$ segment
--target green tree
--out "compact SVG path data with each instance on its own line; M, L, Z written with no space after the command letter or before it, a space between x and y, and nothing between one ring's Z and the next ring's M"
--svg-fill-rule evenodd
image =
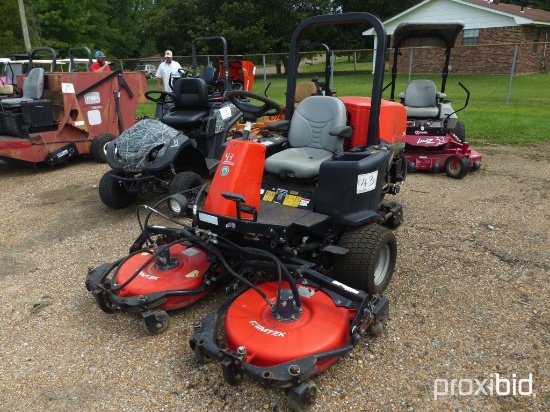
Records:
M87 29L88 44L95 49L100 49L105 51L107 55L120 58L137 57L142 55L143 46L146 44L147 34L144 30L145 23L148 19L148 13L154 4L154 0L119 0L115 1L103 0L94 0L94 6L90 11L90 17Z
M0 27L0 56L5 56L9 54L25 52L25 48L23 40L22 30L17 1L11 0L0 0L0 9L5 19L4 23ZM8 20L11 24L5 24ZM13 18L8 19L9 15Z
M75 2L71 0L33 0L29 8L27 4L27 16L30 12L29 25L29 31L33 34L30 39L36 39L37 44L33 43L33 47L42 46L52 47L59 55L67 55L69 47L86 45L85 44L88 39L88 35L89 20L91 13L86 6L85 2Z

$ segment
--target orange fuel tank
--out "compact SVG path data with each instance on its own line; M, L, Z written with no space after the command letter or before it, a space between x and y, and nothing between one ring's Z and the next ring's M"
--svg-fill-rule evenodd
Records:
M380 109L378 138L390 145L404 145L405 137L407 116L405 107L400 103L382 99ZM338 97L345 103L349 118L349 125L355 127L351 141L346 149L367 144L366 143L371 104L371 97L350 96Z
M244 204L255 207L258 211L260 204L260 193L264 167L266 147L258 142L244 140L232 140L228 144L222 156L211 185L204 207L204 211L226 216L236 217L236 202L222 196L222 191L243 196L245 200ZM251 216L243 213L244 217Z

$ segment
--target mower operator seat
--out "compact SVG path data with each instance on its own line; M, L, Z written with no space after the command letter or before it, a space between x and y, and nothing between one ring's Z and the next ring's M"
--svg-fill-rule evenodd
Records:
M208 94L208 87L204 80L197 78L182 78L174 83L174 106L171 111L162 117L162 122L178 130L193 130L201 126L203 120L209 113L210 108Z
M265 159L265 170L270 173L299 178L313 178L319 175L320 166L322 162L333 158L334 154L342 150L343 144L342 131L346 127L347 118L346 107L340 99L330 96L309 96L298 105L292 116L288 135L290 147Z
M214 94L219 78L218 70L214 67L210 66L205 66L199 74L198 77L204 80L208 87L208 92L210 95Z
M198 76L200 78L204 80L209 86L214 85L214 84L218 78L218 74L217 69L211 66L205 66L201 71Z
M429 80L412 80L407 86L404 94L401 94L402 101L406 109L408 117L433 118L437 118L439 113L436 88L435 84Z
M10 110L10 111L21 108L21 103L25 101L37 100L43 98L45 72L43 68L32 68L24 80L23 87L23 96L19 98L10 98L1 100L1 106L3 110Z

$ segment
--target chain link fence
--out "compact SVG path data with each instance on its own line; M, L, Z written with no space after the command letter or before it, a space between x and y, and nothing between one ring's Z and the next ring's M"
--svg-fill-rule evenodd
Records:
M452 51L445 91L450 98L460 99L466 95L458 83L462 82L471 92L471 101L484 102L535 104L550 104L550 76L547 69L550 64L550 43L536 42L537 43L503 44L455 47ZM315 77L327 82L339 95L371 95L374 50L369 49L349 50L333 50L328 53L321 48L301 53L301 60L298 72L298 82L309 81ZM442 83L442 71L445 57L441 48L404 49L398 59L398 68L395 95L402 91L411 80L423 78L433 80L439 90ZM266 95L273 99L283 103L286 90L286 70L287 54L265 54L229 55L229 61L248 60L256 65L254 92ZM122 60L118 63L126 70L134 70L139 64L153 64L156 68L162 61L161 57ZM220 68L221 55L198 55L196 74L206 65ZM383 84L390 85L393 60L393 50L388 50L386 55L387 61ZM174 60L178 61L184 68L193 69L192 56L174 56ZM389 86L384 92L383 97L390 98ZM149 83L149 88L156 88L156 80Z

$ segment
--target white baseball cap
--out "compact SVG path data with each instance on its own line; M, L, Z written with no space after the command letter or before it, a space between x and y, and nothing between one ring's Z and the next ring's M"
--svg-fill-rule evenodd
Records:
M172 51L168 50L166 50L165 55L165 57L170 57L171 59L172 55Z

